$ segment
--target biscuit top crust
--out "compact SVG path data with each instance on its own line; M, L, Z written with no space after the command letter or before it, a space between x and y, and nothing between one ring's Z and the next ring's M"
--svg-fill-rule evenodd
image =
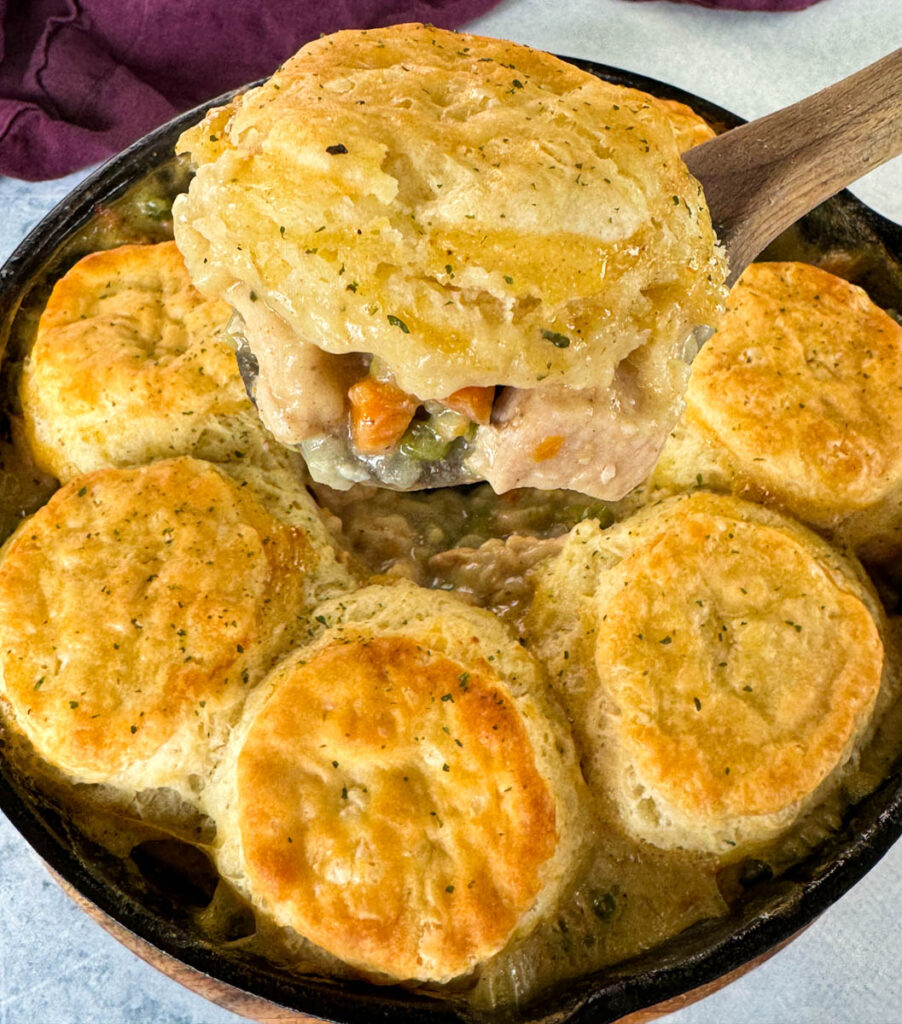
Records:
M897 441L902 431L902 326L873 304L863 290L819 268L799 263L757 263L747 269L729 296L727 310L716 332L695 359L687 395L686 420L717 440L736 460L738 473L805 519L828 526L831 520L879 500L902 482L902 448Z
M551 679L566 704L591 789L615 810L628 833L666 849L681 848L731 856L769 841L790 826L812 803L833 791L871 730L876 706L885 698L882 607L860 567L809 530L772 510L732 497L698 491L652 505L606 530L589 520L571 530L559 555L536 569L534 599L525 624L531 650L546 664Z
M664 109L673 129L680 152L684 152L715 137L717 132L698 114L689 106L678 101L654 97L654 101Z
M700 823L777 812L804 799L842 762L874 703L881 683L883 648L875 622L860 598L847 590L790 533L687 506L678 526L651 537L603 576L597 602L602 611L594 654L602 695L594 712L611 723L638 777L664 801Z
M199 288L216 296L254 296L291 327L298 340L332 353L364 352L382 358L403 390L422 399L441 398L464 387L503 384L532 389L545 381L581 388L610 385L616 366L636 348L658 341L674 360L694 325L714 322L725 272L700 188L681 160L667 109L645 94L606 82L544 53L504 41L447 32L419 24L363 32L340 32L309 43L263 85L210 114L178 142L199 168L188 194L175 204L175 236Z
M245 868L253 889L280 921L356 967L398 978L449 980L503 947L524 914L534 906L544 883L543 874L557 847L556 805L548 782L538 770L532 743L508 688L482 657L464 664L404 636L374 636L349 630L306 660L290 659L276 670L272 695L254 722L237 761L239 824Z
M100 781L152 755L186 724L197 731L210 714L237 701L267 671L308 609L306 576L318 559L305 530L273 518L252 493L211 466L186 457L132 470L102 470L70 482L12 536L0 561L0 683L19 725L47 760L83 781Z
M231 313L227 303L203 297L193 286L174 241L152 245L127 245L83 257L56 283L39 322L36 340L23 371L20 392L29 440L39 462L63 481L96 468L147 461L154 457L178 454L179 434L201 430L211 416L252 412L232 350L221 338ZM141 444L151 451L141 459Z

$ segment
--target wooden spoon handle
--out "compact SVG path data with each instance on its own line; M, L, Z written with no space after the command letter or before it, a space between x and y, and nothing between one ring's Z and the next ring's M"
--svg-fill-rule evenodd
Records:
M702 183L720 241L727 249L731 284L762 249L784 229L825 199L902 151L902 48L851 76L795 104L730 131L683 154L685 162Z

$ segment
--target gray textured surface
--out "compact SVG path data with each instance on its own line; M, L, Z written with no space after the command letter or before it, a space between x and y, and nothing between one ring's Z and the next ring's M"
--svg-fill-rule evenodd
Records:
M809 94L902 44L902 4L897 0L827 0L806 12L789 15L744 14L659 3L630 4L619 0L509 0L470 27L565 54L590 58L672 82L752 118ZM190 994L128 953L68 901L15 830L0 816L0 1024L144 1024L224 1024L241 1020ZM719 993L669 1018L675 1024L816 1024L891 1024L902 1019L902 935L897 923L902 909L902 849L900 845L863 881L789 947L759 969ZM81 174L59 181L33 185L0 179L0 257L5 258L45 211L66 194ZM902 161L896 160L860 182L854 190L878 211L902 223Z

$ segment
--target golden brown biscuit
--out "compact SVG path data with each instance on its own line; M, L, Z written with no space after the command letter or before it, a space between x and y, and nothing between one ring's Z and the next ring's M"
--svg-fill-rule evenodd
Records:
M158 785L184 785L188 774L199 771L228 716L271 666L305 631L312 606L323 596L347 584L310 500L273 501L250 470L225 470L187 457L129 470L100 470L69 482L10 538L0 562L0 684L18 725L45 759L79 781L112 781L138 789Z
M366 972L404 979L447 981L502 949L514 934L524 934L555 903L572 874L579 845L576 823L581 780L566 722L548 702L540 668L491 614L405 582L393 587L371 587L320 608L316 617L329 626L313 645L300 649L275 669L252 702L219 803L210 810L222 838L219 867L259 907L338 958Z
M665 501L604 532L591 522L575 528L561 556L541 573L528 627L536 650L548 661L552 679L566 697L591 785L614 802L628 831L659 846L725 853L772 839L836 783L868 731L883 673L882 612L864 574L811 532L769 510L733 498L700 492Z
M39 323L37 337L23 369L20 392L28 439L40 464L63 481L98 468L133 465L181 454L191 454L222 462L251 455L268 442L239 376L234 351L223 337L231 312L225 303L205 298L193 287L174 242L152 245L127 245L85 256L56 283Z
M465 389L500 385L543 395L552 406L564 391L616 393L629 434L656 431L651 447L618 445L592 475L595 489L628 489L628 463L650 459L675 418L687 371L683 347L697 325L711 324L719 313L725 269L699 186L681 159L670 115L686 119L641 92L615 85L524 45L405 24L367 32L342 32L309 43L264 85L215 110L180 138L199 171L174 208L176 239L197 285L206 293L229 300L247 321L249 345L257 356L262 419L285 444L322 442L347 437L347 386L339 359L354 354L374 357L369 370L419 402L442 401ZM546 437L522 440L516 425L497 437L499 417L475 430L474 458L463 468L499 488L562 485L576 458ZM584 456L618 434L599 408L596 438L582 438ZM505 445L518 431L513 447L539 451L512 468L518 454ZM357 461L345 468L346 480L365 479ZM317 391L317 405L297 397Z
M731 293L725 318L693 363L685 414L651 478L651 488L671 489L692 486L700 475L705 486L741 493L772 503L856 548L865 557L884 560L902 547L902 397L902 326L873 304L863 290L814 266L797 263L760 263L749 266Z
M717 135L714 129L699 115L689 106L678 101L655 98L655 102L659 103L664 109L673 129L681 152L685 151L712 139Z

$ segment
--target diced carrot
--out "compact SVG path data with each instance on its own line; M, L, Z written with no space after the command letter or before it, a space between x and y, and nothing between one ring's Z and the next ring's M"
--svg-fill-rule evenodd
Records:
M378 380L372 377L367 377L350 387L348 394L351 407L350 419L352 439L357 450L363 454L378 454L388 451L396 445L408 427L420 403L417 398L406 393L391 383Z
M494 399L495 387L466 387L456 391L441 401L445 406L465 416L472 421L482 425L489 424Z

